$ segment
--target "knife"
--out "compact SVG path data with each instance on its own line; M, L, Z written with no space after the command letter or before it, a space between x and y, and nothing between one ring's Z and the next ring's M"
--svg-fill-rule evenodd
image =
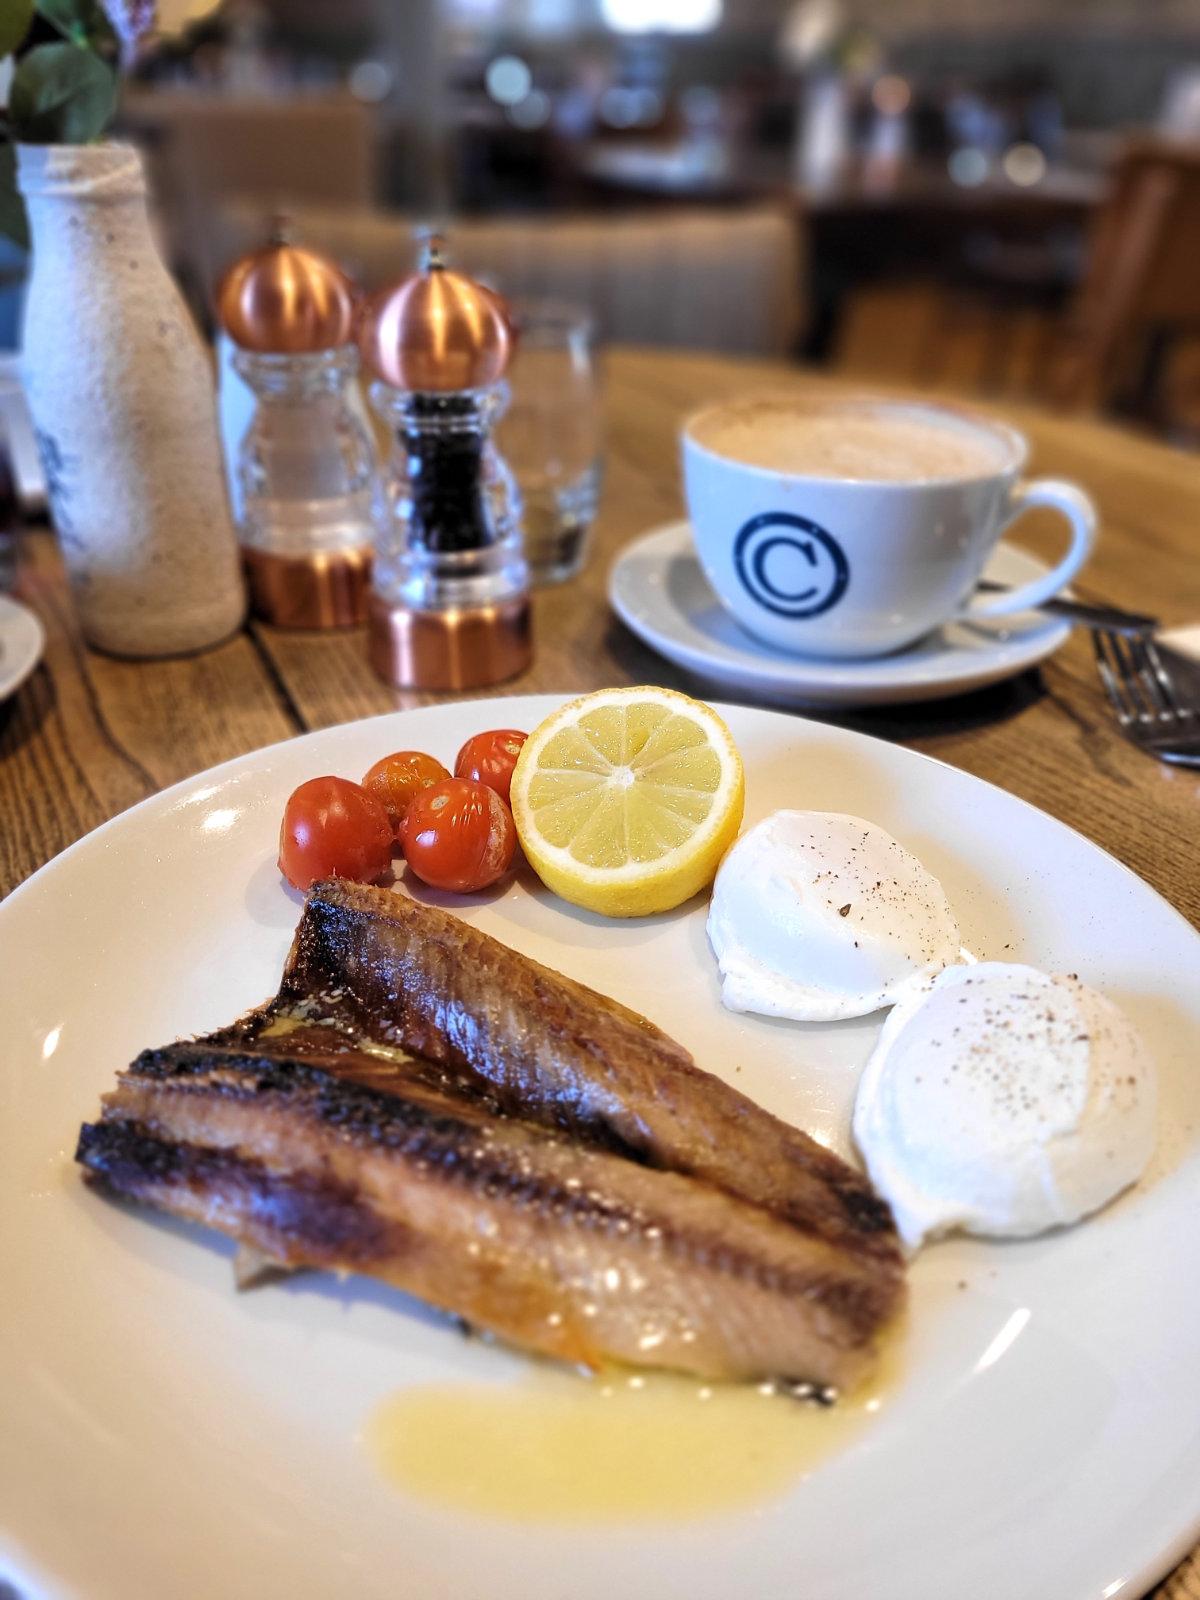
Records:
M1130 635L1137 635L1153 632L1160 626L1156 618L1106 605L1092 604L1054 596L1033 609L1090 627ZM997 594L1008 592L1008 586L982 578L976 587L980 593Z

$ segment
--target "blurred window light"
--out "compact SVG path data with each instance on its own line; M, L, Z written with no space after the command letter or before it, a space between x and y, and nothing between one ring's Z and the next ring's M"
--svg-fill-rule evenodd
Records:
M384 63L373 60L365 60L353 66L348 78L348 88L354 97L363 103L378 103L387 98L392 86L392 74Z
M1045 156L1037 146L1029 143L1018 143L1011 146L1005 153L1002 160L1003 171L1012 183L1023 187L1036 185L1045 175L1047 165Z
M485 74L485 86L490 97L498 104L511 107L526 99L532 88L532 73L526 62L519 57L512 55L501 55L490 61Z
M443 22L453 29L462 29L470 32L488 30L492 32L501 27L513 27L524 37L545 33L561 34L577 32L580 22L580 0L438 0L437 7ZM391 0L392 5L404 5L408 0Z
M525 26L533 33L570 33L576 30L579 21L577 0L525 0Z
M535 130L546 125L550 118L552 107L550 97L541 90L533 89L524 99L509 107L507 113L509 121L515 126L524 130Z
M901 116L908 108L911 101L911 90L907 81L902 77L892 74L886 74L877 80L872 89L872 101L877 112L884 116Z
M968 146L954 151L949 158L948 165L949 174L953 182L964 187L974 187L984 183L988 176L989 168L989 160L984 151L976 147Z
M627 32L667 31L672 32L699 32L713 29L721 22L723 7L722 0L602 0L601 13L604 24L618 31Z

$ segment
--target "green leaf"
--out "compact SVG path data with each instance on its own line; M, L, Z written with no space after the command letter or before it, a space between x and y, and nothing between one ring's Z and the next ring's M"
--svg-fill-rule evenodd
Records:
M28 224L23 201L17 187L15 149L11 143L4 141L0 143L0 232L25 250L29 250L30 242Z
M23 41L33 20L34 10L33 0L0 0L0 57L12 53Z
M109 67L90 50L65 42L38 46L19 60L9 91L9 117L12 133L18 141L33 143L86 143L100 136L113 114L116 102L116 77Z
M77 44L96 43L108 44L112 39L112 30L100 0L32 0L38 13L68 39ZM0 4L9 4L12 0L0 0Z

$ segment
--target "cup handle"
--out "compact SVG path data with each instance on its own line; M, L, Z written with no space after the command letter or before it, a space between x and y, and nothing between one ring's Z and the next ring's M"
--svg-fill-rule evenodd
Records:
M1043 576L1004 594L968 602L958 614L964 619L999 617L1037 608L1058 593L1083 567L1094 546L1097 528L1095 505L1084 492L1069 482L1051 479L1038 479L1015 488L1010 499L1009 512L1002 530L1001 537L1026 510L1040 505L1060 511L1071 527L1071 543L1067 553L1054 569Z

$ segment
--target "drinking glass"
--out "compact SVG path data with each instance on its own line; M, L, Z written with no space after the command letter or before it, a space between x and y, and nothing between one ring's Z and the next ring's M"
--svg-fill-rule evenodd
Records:
M509 374L511 401L498 429L498 447L515 475L522 499L525 548L533 582L545 584L561 582L577 574L585 562L589 530L597 510L601 476L601 438L598 389L591 317L581 309L547 301L516 301L512 310L518 333L515 356Z

